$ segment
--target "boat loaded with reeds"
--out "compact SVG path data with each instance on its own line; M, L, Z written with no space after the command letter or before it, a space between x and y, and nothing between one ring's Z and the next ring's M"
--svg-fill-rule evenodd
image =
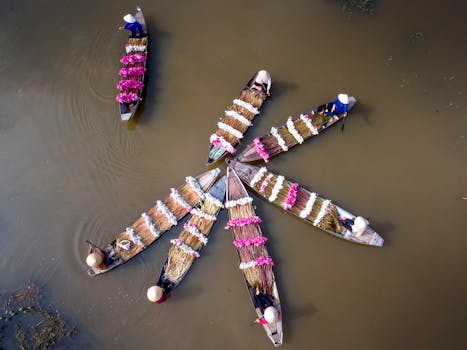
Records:
M262 324L269 338L275 346L281 345L283 340L281 305L273 271L273 262L266 248L267 238L263 235L259 224L261 220L255 213L252 199L248 194L240 179L232 168L227 168L227 190L225 206L228 210L230 219L227 224L226 229L232 229L234 244L240 261L240 265L247 288L258 318L258 323ZM274 311L271 316L270 310Z
M241 163L235 160L228 160L229 166L235 170L241 179L251 188L268 201L282 208L288 212L335 236L349 241L367 245L378 246L382 246L384 241L375 230L371 228L363 217L355 215L313 192L302 187L297 184L287 180L281 175L276 175L268 171L266 167L259 167L247 164Z
M142 25L143 31L143 36L136 38L129 38L125 46L125 54L120 61L123 65L119 72L121 79L117 85L120 92L116 97L117 102L119 103L121 119L123 121L127 121L134 116L141 100L142 93L144 85L144 79L146 68L147 57L148 37L147 29L141 8L138 5L134 18Z
M228 153L233 155L236 151L236 147L240 140L248 128L252 125L252 121L257 114L259 114L262 104L269 95L269 91L271 84L271 78L267 71L262 70L257 72L247 84L241 93L240 97L234 100L232 105L224 112L225 114L218 123L218 130L210 136L210 147L207 165L211 164L219 160Z
M196 177L187 177L185 183L179 187L171 189L171 194L162 201L158 200L154 206L146 213L142 213L140 217L133 225L129 227L103 249L89 242L90 248L86 262L90 268L87 273L91 276L104 273L126 262L144 250L153 243L187 214L204 199L205 193L213 184L221 171L217 168L212 170L205 172Z
M278 127L272 127L269 134L261 137L256 137L236 158L242 162L249 162L263 160L267 163L269 159L283 152L287 151L291 148L318 134L336 123L344 117L344 114L334 115L335 116L326 115L323 111L330 102L305 113L294 119L290 116L286 123ZM348 109L352 108L356 102L355 97L349 96L349 100Z
M218 214L224 206L223 204L226 190L226 176L224 176L213 186L205 196L201 206L191 210L191 217L185 224L178 238L171 240L172 245L169 250L168 257L164 264L155 286L150 287L147 294L150 301L155 302L159 304L165 301L174 288L180 283L196 259L200 257L200 251L208 242L208 236L217 219Z

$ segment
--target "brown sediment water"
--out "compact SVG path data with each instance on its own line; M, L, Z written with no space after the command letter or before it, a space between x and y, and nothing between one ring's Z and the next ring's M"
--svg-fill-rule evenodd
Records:
M459 1L378 1L374 15L342 12L338 1L154 1L141 3L151 37L146 91L136 119L127 124L121 123L115 98L125 34L116 29L134 4L106 1L49 1L19 2L8 0L0 2L0 106L0 266L2 290L14 290L31 279L44 288L46 302L60 310L77 329L70 348L268 349L272 346L260 326L251 324L255 317L240 271L230 232L224 230L228 212L222 211L201 256L171 298L160 306L146 301L146 290L157 278L171 242L181 229L174 228L149 249L113 272L90 279L85 272L86 238L103 246L188 176L205 171L209 137L217 128L217 121L255 71L264 68L270 72L273 80L271 95L241 142L247 143L288 119L334 98L341 91L358 98L342 132L339 125L270 160L268 168L334 201L355 214L365 215L385 240L384 248L372 248L341 241L289 215L253 195L271 254L283 309L284 346L290 349L453 349L465 344L465 242L467 183L465 173L466 133L467 54L465 16L467 5Z

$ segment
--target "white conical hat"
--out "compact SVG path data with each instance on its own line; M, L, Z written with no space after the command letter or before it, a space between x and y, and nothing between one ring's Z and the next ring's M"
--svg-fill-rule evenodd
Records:
M270 324L276 322L278 317L278 312L276 308L272 306L268 306L264 311L264 318L266 321L266 322Z
M158 286L154 285L156 286L151 286L147 291L147 296L148 300L152 302L156 302L160 300L163 294L164 290L159 286Z
M103 255L96 252L93 252L89 254L86 259L86 264L90 267L92 267L96 268L100 265L101 265L103 261Z
M264 70L261 70L257 72L257 75L255 81L260 84L267 84L270 82L271 78L271 77L268 71Z
M366 229L368 227L369 221L364 218L360 216L357 216L354 221L354 223L352 226L352 231L358 235L362 234Z
M123 17L123 20L128 23L132 23L136 22L136 21L135 17L131 14L128 14Z
M348 104L349 102L349 96L346 94L341 93L341 94L338 95L338 100L342 103L344 104Z

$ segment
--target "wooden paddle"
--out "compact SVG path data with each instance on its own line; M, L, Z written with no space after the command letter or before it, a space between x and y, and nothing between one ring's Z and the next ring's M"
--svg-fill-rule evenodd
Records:
M343 133L344 129L345 123L345 118L346 120L347 114L346 116L342 118L342 123L341 130Z

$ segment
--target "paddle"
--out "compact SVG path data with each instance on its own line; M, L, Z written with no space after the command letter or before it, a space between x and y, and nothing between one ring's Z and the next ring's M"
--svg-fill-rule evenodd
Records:
M342 118L342 123L341 130L343 133L344 129L345 123L345 118L346 120L347 114L346 116Z

